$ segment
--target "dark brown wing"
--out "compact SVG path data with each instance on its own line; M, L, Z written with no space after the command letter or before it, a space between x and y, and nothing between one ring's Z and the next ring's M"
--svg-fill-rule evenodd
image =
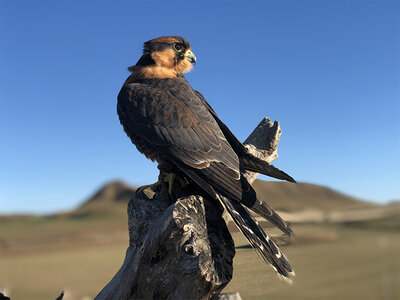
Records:
M159 80L158 85L162 82L165 86L155 87L151 85L142 83L131 83L123 87L118 97L118 112L122 125L135 144L155 151L159 154L167 157L190 176L195 173L202 178L214 189L234 198L235 200L240 201L242 193L241 188L239 159L208 109L196 95L189 85L178 79ZM141 145L136 144L139 140Z
M201 93L197 91L195 91L197 95L202 101L216 121L225 136L233 148L236 153L238 154L241 165L245 170L261 173L271 177L292 182L296 181L289 175L270 164L262 160L261 160L247 152L246 148L244 146L236 137L230 130L220 119Z
M279 179L295 182L295 181L291 176L262 160L248 153L244 146L235 136L230 130L219 118L215 112L199 91L194 91L207 108L219 126L239 158L241 168L251 171L260 173ZM258 199L254 190L243 176L241 179L242 187L242 195L241 202L264 218L268 220L289 236L293 236L293 233L289 226L267 203Z

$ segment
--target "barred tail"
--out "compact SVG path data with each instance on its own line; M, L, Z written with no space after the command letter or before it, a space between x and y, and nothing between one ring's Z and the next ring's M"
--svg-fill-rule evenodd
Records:
M289 224L282 219L267 203L260 200L257 196L255 191L248 182L245 177L241 177L242 191L242 196L241 203L245 205L253 211L276 226L279 229L290 237L294 236L293 232L289 226Z
M258 199L255 203L250 209L270 222L283 232L290 237L294 237L294 234L288 223L281 218L267 203Z
M249 242L257 251L264 261L270 264L282 278L291 283L290 275L295 275L289 263L284 255L277 246L262 229L254 218L245 207L244 207L239 203L229 199L218 193L216 196L230 215L239 229L244 235Z

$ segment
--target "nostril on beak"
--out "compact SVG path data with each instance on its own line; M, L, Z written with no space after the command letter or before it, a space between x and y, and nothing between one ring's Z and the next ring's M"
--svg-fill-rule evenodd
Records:
M195 64L197 60L195 55L190 50L185 54L185 58L190 62L194 64Z

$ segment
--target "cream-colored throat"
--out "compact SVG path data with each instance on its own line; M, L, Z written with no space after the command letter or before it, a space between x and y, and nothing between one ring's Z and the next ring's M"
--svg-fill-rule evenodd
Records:
M171 78L175 78L179 74L173 69L161 66L153 65L155 66L135 66L132 71L132 74L134 78L139 79L145 79L156 78L160 79Z

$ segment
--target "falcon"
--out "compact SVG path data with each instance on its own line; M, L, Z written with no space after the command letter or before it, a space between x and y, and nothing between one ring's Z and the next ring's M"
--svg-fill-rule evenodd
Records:
M289 226L268 204L258 199L255 191L241 173L246 170L261 173L278 179L295 182L293 178L282 171L250 154L244 146L218 117L202 94L192 88L183 74L191 70L196 58L188 41L184 38L176 36L164 36L145 42L142 55L136 64L128 68L131 73L123 85L118 96L117 112L125 132L140 152L153 161L157 161L161 165L167 162L213 199L220 202L252 246L257 250L261 257L275 269L279 275L288 280L294 273L286 257L259 225L247 208L251 209L272 223L289 236L294 235Z

